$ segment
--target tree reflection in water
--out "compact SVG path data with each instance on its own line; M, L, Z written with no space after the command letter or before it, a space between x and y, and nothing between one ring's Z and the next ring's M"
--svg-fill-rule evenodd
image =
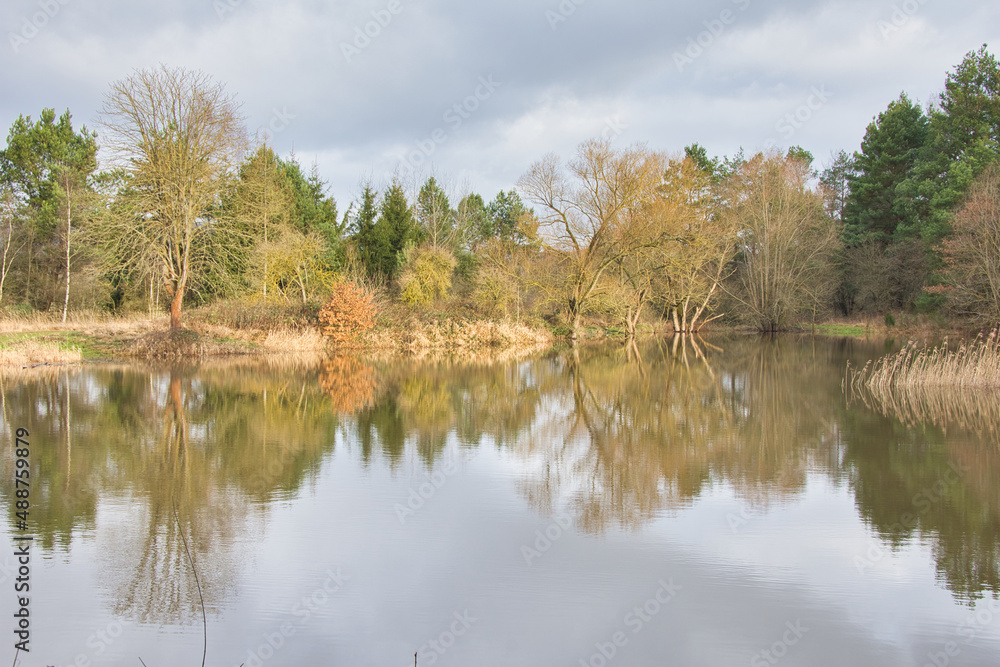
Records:
M339 435L351 454L367 465L401 466L411 451L429 468L439 465L447 448L495 448L517 468L522 495L539 513L570 512L579 530L598 534L611 528L637 528L725 486L758 509L800 497L814 474L852 489L859 515L890 548L930 539L942 582L964 600L998 589L1000 567L1000 456L992 438L950 422L945 426L844 401L840 380L848 358L854 363L881 352L861 344L748 338L704 341L696 338L654 340L622 346L597 345L491 361L446 359L370 360L336 357L317 363L239 360L168 369L110 365L1 374L4 424L29 427L34 443L33 517L40 549L65 552L104 515L114 524L115 549L106 549L106 569L120 613L138 620L165 623L200 621L197 593L182 534L198 569L209 614L215 613L230 593L239 561L239 540L263 529L273 499L291 497L316 475ZM14 491L8 474L0 483L0 493L10 506ZM4 454L8 467L14 457L10 442ZM944 472L954 468L961 472L941 483Z

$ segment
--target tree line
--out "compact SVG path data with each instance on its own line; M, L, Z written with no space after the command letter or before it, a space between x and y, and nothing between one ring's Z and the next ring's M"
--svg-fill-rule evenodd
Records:
M64 321L69 309L169 310L172 327L181 327L183 308L228 299L301 303L317 308L347 280L383 297L381 303L415 312L547 321L575 337L589 316L614 323L632 336L643 322L688 333L719 317L770 331L836 314L892 317L892 312L940 313L1000 322L1000 66L984 45L948 73L940 98L925 109L903 93L872 121L857 152L840 151L825 169L815 169L813 156L801 147L715 158L697 143L674 155L639 145L618 148L603 138L584 142L568 161L550 154L530 166L513 187L487 202L475 192L457 195L434 177L409 187L396 177L385 187L363 182L360 196L341 214L314 166L311 171L248 135L236 99L204 73L163 66L138 72L110 86L101 113L99 135L46 108L36 120L22 115L12 126L0 158L0 304L7 311L60 311Z

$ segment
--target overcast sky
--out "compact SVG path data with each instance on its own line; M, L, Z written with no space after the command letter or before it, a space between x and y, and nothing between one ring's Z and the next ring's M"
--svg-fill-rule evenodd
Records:
M515 0L475 3L456 0L357 0L353 1L189 0L143 3L121 0L5 0L0 6L4 42L0 47L0 125L6 130L20 113L37 116L42 108L70 109L76 122L100 131L96 116L109 83L160 63L198 69L225 83L242 103L249 129L269 132L273 146L284 156L293 150L305 167L315 162L343 211L364 178L383 185L396 174L410 183L433 173L457 194L469 188L489 199L500 189L509 189L532 162L551 152L567 157L581 141L604 134L624 146L637 141L671 152L697 141L717 155L797 144L813 152L820 167L829 162L831 150L857 150L868 122L903 90L924 104L937 98L945 78L967 52L987 43L995 54L1000 46L1000 4L992 0L864 0L784 2L721 0L706 3L642 0Z

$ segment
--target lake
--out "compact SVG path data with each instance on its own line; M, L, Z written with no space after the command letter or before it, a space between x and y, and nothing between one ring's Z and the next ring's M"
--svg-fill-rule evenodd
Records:
M208 666L335 665L393 667L424 666L898 666L1000 665L1000 402L993 396L943 396L894 401L844 393L844 369L898 348L892 341L736 337L589 346L494 360L230 359L185 366L106 364L4 371L1 375L4 432L1 492L7 510L0 540L0 623L7 660L27 635L19 665L170 665ZM28 468L31 486L17 485L15 472ZM18 517L18 501L27 499L30 513ZM27 543L28 576L18 561Z

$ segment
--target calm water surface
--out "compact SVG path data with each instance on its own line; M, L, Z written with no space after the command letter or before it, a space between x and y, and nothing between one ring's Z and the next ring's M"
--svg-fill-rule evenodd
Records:
M629 351L612 345L495 362L325 360L321 363L224 361L185 367L107 365L2 373L2 496L6 512L0 537L0 652L13 660L17 536L31 534L30 653L19 656L23 665L200 665L207 622L207 665L325 665L407 667L419 651L419 665L498 666L993 665L1000 664L1000 467L997 439L1000 404L993 396L928 395L884 402L846 397L841 384L847 362L858 365L888 349L882 342L740 338L681 345L652 341ZM31 506L27 532L16 527L13 429L30 430Z

